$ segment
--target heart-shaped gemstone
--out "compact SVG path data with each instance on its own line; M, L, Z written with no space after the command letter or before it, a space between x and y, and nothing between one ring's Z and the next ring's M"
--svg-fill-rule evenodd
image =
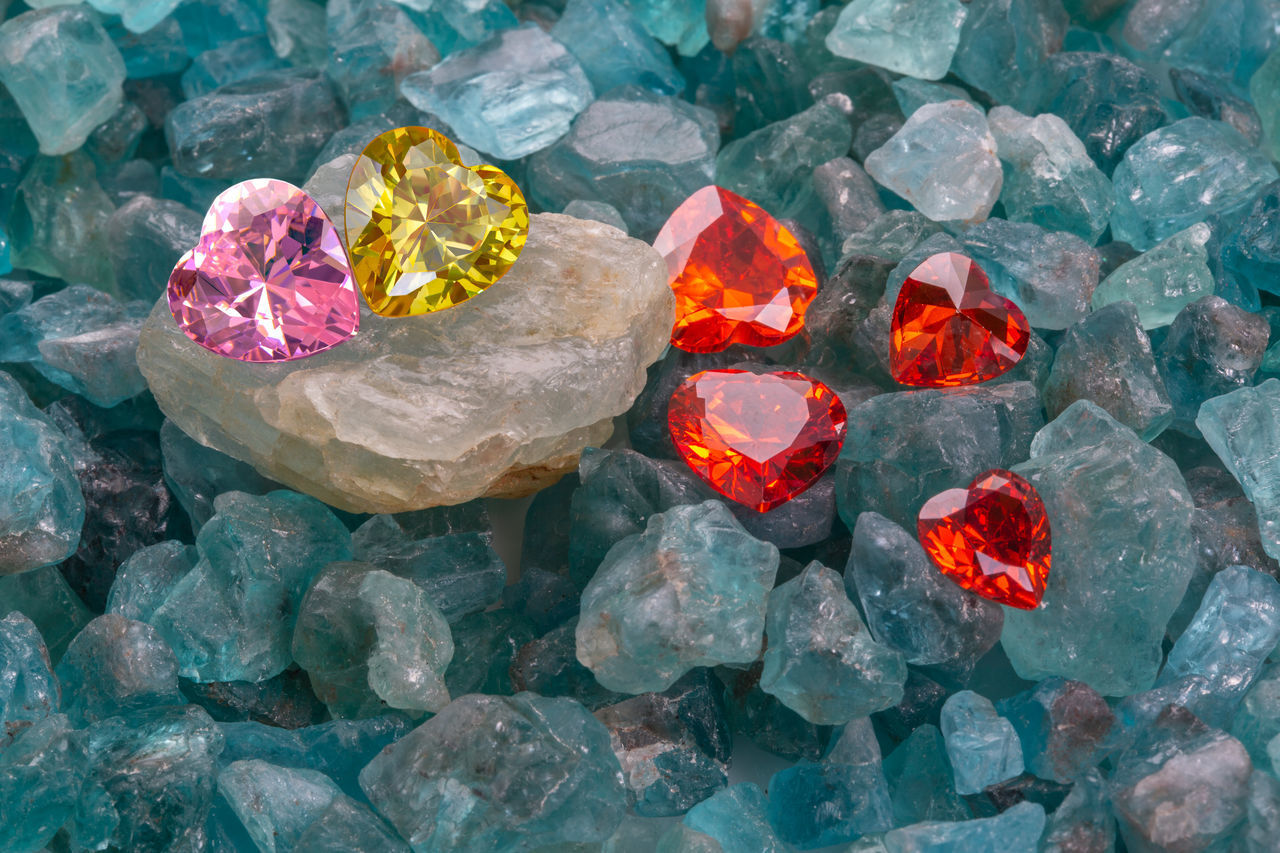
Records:
M671 397L668 414L670 432L678 452L694 472L724 496L764 513L808 489L829 468L840 452L846 428L846 412L840 400L826 385L796 372L782 372L759 375L741 370L708 370L687 378Z
M331 348L358 332L359 302L337 229L309 195L285 181L259 178L238 183L217 196L206 215L198 245L180 259L167 284L170 310L184 333L201 346L223 356L249 362L276 362L303 358Z
M799 332L803 325L804 314L817 292L816 278L809 259L792 233L757 205L725 189L709 185L692 194L671 215L653 244L667 262L670 283L676 297L676 317L671 343L684 351L701 353L718 352L735 343L753 346L770 346L784 342Z
M380 315L401 316L424 314L453 307L483 291L504 275L519 257L527 237L530 216L521 189L500 169L492 165L465 166L453 141L429 128L405 127L383 133L369 143L353 167L345 201L345 233L355 279L370 308Z
M1034 609L1039 604L1045 590L1051 562L1051 536L1049 523L1041 497L1027 480L1011 472L995 468L976 477L968 489L949 489L928 500L918 516L918 538L939 570L963 588L1001 604L1022 609Z
M927 258L905 279L894 306L891 328L890 369L895 380L905 385L935 387L976 384L997 377L1015 365L1025 353L1030 339L1030 327L1023 312L1011 301L991 290L987 275L972 259L958 253L940 253Z

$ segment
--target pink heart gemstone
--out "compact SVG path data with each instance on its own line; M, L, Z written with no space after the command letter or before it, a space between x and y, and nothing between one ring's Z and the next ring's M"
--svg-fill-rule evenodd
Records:
M217 196L206 215L199 244L180 259L168 282L169 306L181 330L199 345L220 355L248 362L274 362L300 359L326 350L354 336L359 327L359 304L345 250L334 225L309 195L285 181L256 178L236 184Z

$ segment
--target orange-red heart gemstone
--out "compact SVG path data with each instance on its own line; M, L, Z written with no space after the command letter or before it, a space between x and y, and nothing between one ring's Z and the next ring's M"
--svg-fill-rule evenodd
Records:
M841 450L846 426L846 410L836 395L824 384L793 371L759 375L741 370L708 370L691 376L676 390L670 401L668 415L670 432L678 452L693 471L719 493L764 513L805 491L832 465Z
M935 387L976 384L997 377L1012 368L1024 355L1030 339L1030 327L1023 312L1011 301L991 290L987 275L972 259L958 253L940 253L925 260L905 280L894 307L891 326L890 369L895 380L905 385Z
M918 516L918 539L939 569L963 588L1004 605L1027 610L1037 607L1044 593L1051 562L1051 533L1043 502L1033 486L1023 478L1007 470L993 469L976 477L968 489L949 489L928 500Z
M700 353L718 352L735 343L753 346L772 346L788 340L802 330L805 311L817 292L816 277L808 257L792 233L756 204L728 190L708 185L689 196L672 214L655 239L654 246L667 262L670 285L676 296L676 319L672 334L672 345L686 351Z

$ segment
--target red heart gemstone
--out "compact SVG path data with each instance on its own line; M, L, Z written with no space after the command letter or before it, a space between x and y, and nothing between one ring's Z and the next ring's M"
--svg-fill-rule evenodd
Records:
M994 469L976 477L968 489L946 490L927 501L918 516L918 536L928 555L944 574L964 588L995 602L1021 609L1036 609L1044 593L1051 562L1051 539L1049 523L1041 497L1027 480L1007 470Z
M1030 327L1023 312L1011 301L991 290L987 274L971 259L958 253L940 253L925 260L907 277L897 297L892 316L890 355L890 370L895 380L904 385L938 387L976 384L997 377L1012 368L1024 355L1030 339Z
M708 185L689 196L672 214L655 239L654 246L667 263L670 285L676 296L676 319L672 334L672 345L686 351L700 353L718 352L735 343L753 346L770 346L784 342L801 331L805 311L817 292L816 277L808 257L792 233L756 204L728 190Z
M832 465L841 450L846 426L846 410L836 395L824 384L793 371L759 375L743 370L708 370L687 378L671 397L668 414L670 432L678 452L693 471L719 493L764 513L805 491Z

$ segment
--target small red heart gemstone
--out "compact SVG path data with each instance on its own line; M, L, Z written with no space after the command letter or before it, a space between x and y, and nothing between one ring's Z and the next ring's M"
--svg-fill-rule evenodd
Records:
M987 275L972 259L958 253L940 253L925 260L907 277L897 297L892 316L890 355L890 370L895 380L904 385L938 387L976 384L997 377L1012 368L1024 355L1030 339L1030 327L1023 312L1011 301L991 290Z
M832 465L841 450L846 426L846 410L836 395L824 384L793 371L758 375L744 370L707 370L687 378L671 397L668 415L670 432L678 452L693 471L719 493L764 513L805 491Z
M918 538L939 570L963 588L1001 604L1022 609L1035 609L1043 597L1051 562L1051 533L1043 502L1033 486L1026 479L1006 470L994 469L977 476L968 489L949 489L928 500L918 516Z

